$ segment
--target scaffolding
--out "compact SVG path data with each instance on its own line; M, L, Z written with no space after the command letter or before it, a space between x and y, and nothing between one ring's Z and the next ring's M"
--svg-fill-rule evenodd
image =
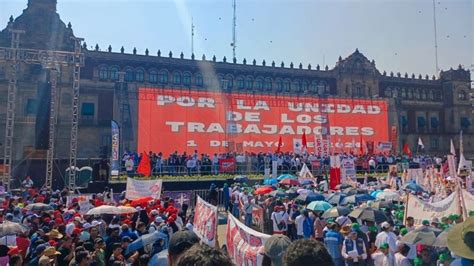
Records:
M15 109L17 89L17 74L20 63L33 64L39 64L45 69L49 69L49 80L51 87L51 95L49 125L49 139L47 156L46 161L46 174L44 187L51 189L52 183L53 168L55 145L55 135L57 119L57 80L60 66L73 66L73 80L72 115L70 149L70 167L68 187L73 190L77 187L75 186L76 168L77 144L78 113L79 105L80 69L84 64L84 56L81 50L81 46L82 38L73 38L74 44L74 52L27 49L20 48L20 36L25 31L17 30L10 30L11 34L11 47L0 47L0 61L4 61L11 64L11 69L9 75L9 79L7 103L4 150L4 170L2 180L6 190L9 191L12 177L12 159L15 119Z

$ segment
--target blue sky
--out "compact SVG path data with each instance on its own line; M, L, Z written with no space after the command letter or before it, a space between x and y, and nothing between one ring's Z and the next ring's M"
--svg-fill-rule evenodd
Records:
M237 0L237 58L240 63L244 57L249 63L254 57L259 64L264 58L268 64L273 60L278 64L283 60L287 66L293 61L296 66L300 63L333 67L340 55L344 58L357 48L370 59L374 59L380 71L435 75L433 12L432 0L325 0ZM58 0L58 11L64 21L72 23L75 34L86 39L87 44L91 46L98 43L102 50L110 44L116 52L123 45L129 53L135 46L141 54L147 47L153 55L159 49L166 54L171 50L177 58L182 50L186 57L190 57L191 45L191 17L195 25L194 51L198 59L205 53L208 59L215 55L219 59L232 57L232 0ZM474 5L472 0L447 0L435 2L437 11L439 67L444 70L461 64L474 69L474 45L473 41L474 23ZM10 15L17 17L26 6L27 0L0 0L0 28L5 27Z

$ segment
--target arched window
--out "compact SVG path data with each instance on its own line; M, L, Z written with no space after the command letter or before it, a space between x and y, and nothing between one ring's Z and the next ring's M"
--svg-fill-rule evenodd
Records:
M245 88L249 90L253 89L253 81L251 77L247 77L245 80Z
M420 98L420 91L417 89L415 89L414 94L414 98L417 100L421 99Z
M389 87L387 87L384 92L385 96L386 97L391 98L392 96L392 89Z
M109 69L109 76L111 80L119 80L119 68L115 66Z
M356 85L355 89L354 87L354 91L353 93L355 97L363 97L365 96L364 89L363 90L362 86L358 85Z
M467 96L465 91L464 90L460 90L458 93L458 99L463 101L466 100L467 100Z
M302 84L302 90L303 92L307 92L308 90L308 82L307 81L303 81Z
M428 96L429 100L434 101L435 99L433 90L430 90Z
M265 79L264 88L267 90L272 90L272 82L271 78L267 78Z
M108 71L106 66L100 66L99 69L99 79L102 80L107 80L108 78Z
M426 90L423 90L421 93L421 99L423 100L427 100L427 94Z
M402 88L401 91L401 96L402 98L406 98L407 96L407 90L404 88Z
M191 73L187 72L186 71L183 75L183 84L186 86L190 86L191 84Z
M259 89L260 90L264 88L264 83L262 78L257 78L255 84L256 89Z
M234 82L234 78L233 76L228 74L228 75L225 76L225 78L227 81L227 89L232 90L233 88Z
M286 92L290 92L291 88L291 84L290 80L286 79L284 82L283 87L284 85L284 91Z
M414 90L413 88L409 88L408 90L407 97L409 99L413 99L414 95Z
M276 87L277 91L281 91L279 92L283 91L283 81L281 79L277 79L276 82Z
M135 80L139 82L143 82L144 80L144 70L142 69L137 69L135 72Z
M244 79L242 77L238 77L237 80L237 87L239 90L244 89L245 85L244 83Z
M203 79L202 74L198 73L196 74L195 75L195 85L198 86L203 86Z
M174 72L173 77L173 83L177 85L180 85L182 81L181 79L182 77L180 72Z
M149 82L152 83L157 83L158 81L158 75L157 71L153 70L152 70L150 71L149 72Z
M168 82L168 71L166 70L163 70L159 71L158 75L158 79L159 83L163 84L167 84Z
M126 68L125 71L125 81L129 81L127 82L133 81L134 77L134 73L132 68Z
M311 86L311 92L313 93L317 93L318 91L318 85L317 81L312 81Z

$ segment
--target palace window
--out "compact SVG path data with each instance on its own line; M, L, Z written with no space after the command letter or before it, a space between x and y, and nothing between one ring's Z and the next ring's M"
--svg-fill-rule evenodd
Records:
M283 81L280 79L279 78L276 82L276 87L277 91L281 92L282 90L283 92Z
M317 93L318 91L318 85L317 81L313 81L311 85L311 92L313 93Z
M190 86L191 84L191 74L189 72L185 72L183 75L183 84L186 86Z
M102 80L107 80L108 78L108 72L107 67L103 66L102 66L100 67L99 68L99 79Z
M308 90L308 82L304 81L303 80L302 87L303 92L307 92Z
M92 120L94 116L95 112L95 107L94 103L87 102L83 102L81 108L81 118L84 119Z
M143 82L144 80L144 71L141 69L137 69L135 72L135 80L139 82Z
M239 90L244 89L245 85L244 83L244 79L240 77L238 78L237 79L237 87Z
M458 92L458 99L462 101L467 100L467 95L465 91L461 90Z
M260 89L259 90L263 89L263 80L261 78L257 78L255 83L256 87L256 89Z
M471 123L468 117L461 117L460 120L460 124L462 129L466 129L470 127L469 126L471 125Z
M157 83L158 81L158 75L156 71L153 70L149 72L149 82L152 83Z
M195 85L198 86L203 86L203 78L201 74L199 73L198 72L195 76Z
M158 75L158 79L159 83L163 84L167 84L168 82L168 72L165 70L161 70Z
M430 140L430 145L431 149L435 150L439 149L439 138L435 137L431 137Z
M130 68L126 68L125 71L125 81L130 82L131 80L132 82L134 78L134 74L132 69Z
M268 90L272 90L272 80L270 78L266 78L265 81L264 88Z
M36 99L33 99L29 98L28 100L27 98L27 103L25 109L26 116L27 115L32 115L37 113L37 107L38 103Z
M110 79L115 81L119 80L119 68L117 67L111 67L109 70L109 75Z
M391 98L392 96L392 91L390 87L387 87L384 92L385 97Z
M284 83L284 91L289 92L291 89L291 85L289 80L285 80Z
M251 90L253 87L253 80L251 78L247 78L245 81L245 88Z
M436 117L431 117L430 120L430 124L432 133L434 133L438 132L439 122L438 118Z
M426 122L425 117L420 116L418 117L417 118L417 123L419 132L424 132L426 126Z
M177 85L180 85L182 81L181 80L181 73L179 72L174 72L173 77L173 83Z
M409 88L408 90L407 97L409 99L413 99L414 92L413 91L414 89L413 88Z

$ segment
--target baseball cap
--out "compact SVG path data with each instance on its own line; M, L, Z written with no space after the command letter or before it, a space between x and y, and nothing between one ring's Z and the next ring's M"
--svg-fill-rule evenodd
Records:
M160 224L164 222L163 218L161 216L157 216L155 219L155 223Z
M199 243L200 239L199 238L194 232L185 230L187 231L179 231L173 234L170 239L168 250L169 254L176 255L180 254L194 245L194 244Z
M40 254L49 246L45 244L40 244L36 247L35 252L36 254Z
M122 244L124 242L126 242L131 243L132 241L132 239L128 236L123 236L121 239Z
M379 248L382 249L388 249L389 247L388 243L382 243Z
M402 228L400 231L400 235L403 236L407 234L408 232L407 228Z
M384 222L381 224L381 228L383 229L387 229L391 226L390 223L386 222Z
M431 223L427 220L423 220L422 222L422 226L423 225L427 226Z
M266 256L267 255L272 261L273 265L277 266L281 266L282 264L282 257L284 253L288 247L291 243L291 241L287 236L281 235L272 235L266 242L264 246L264 251Z

